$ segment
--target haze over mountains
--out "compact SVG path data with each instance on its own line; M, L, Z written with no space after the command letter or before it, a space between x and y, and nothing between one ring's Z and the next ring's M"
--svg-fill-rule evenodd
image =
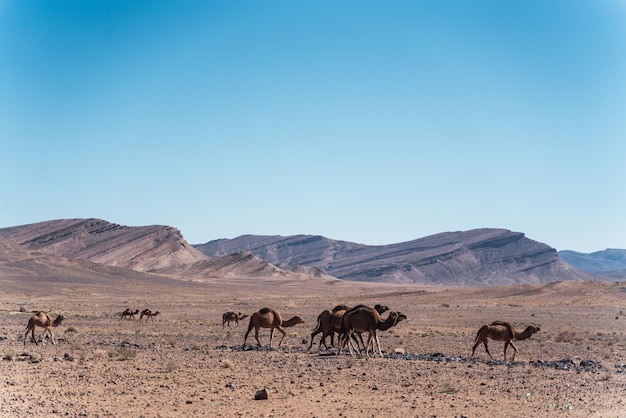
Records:
M127 227L96 219L65 219L0 229L0 242L18 244L21 248L64 259L85 261L137 272L145 272L181 278L188 278L271 277L308 277L359 281L471 286L499 286L513 284L537 284L573 279L599 279L597 277L573 267L561 259L555 249L527 238L524 234L503 229L479 229L468 231L442 233L402 243L380 246L369 246L310 235L284 236L261 236L247 235L232 239L218 240L191 246L176 228L165 226Z
M559 252L559 256L569 263L577 268L596 275L600 275L617 279L626 279L626 250L622 249L606 249L606 250L594 252L589 254L566 250Z

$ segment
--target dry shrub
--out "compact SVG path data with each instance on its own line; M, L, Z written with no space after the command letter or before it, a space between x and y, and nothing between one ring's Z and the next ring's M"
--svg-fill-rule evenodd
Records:
M109 359L110 358L116 358L119 360L127 360L135 358L137 355L137 351L133 349L126 347L122 347L117 350L113 350L108 352Z
M180 365L176 362L171 360L167 362L165 366L165 370L168 372L171 372L179 369L180 367Z
M583 340L583 337L579 336L576 331L569 329L565 329L560 332L555 338L556 343L557 342L579 342Z
M234 364L231 360L227 359L223 359L220 364L221 367L224 368L231 368L235 365Z

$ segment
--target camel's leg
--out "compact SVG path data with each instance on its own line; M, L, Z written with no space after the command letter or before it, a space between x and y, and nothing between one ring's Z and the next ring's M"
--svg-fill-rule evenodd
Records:
M343 340L343 346L347 345L348 347L348 351L351 356L353 356L352 348L350 338L352 337L352 333L353 332L349 331L344 335Z
M250 323L246 333L245 334L243 346L244 350L245 348L246 342L249 334L253 327L253 324L251 320Z
M316 328L311 334L310 344L307 350L311 350L313 344L313 340L316 335L322 332L320 325L319 327L319 323L318 321L318 325ZM320 339L320 347L321 349L321 344L322 342ZM324 338L323 336L322 339Z
M365 348L365 345L363 340L362 335L361 333L357 333L358 337L360 341L360 345L359 346L359 341L356 340L356 338L354 339L357 344L359 351L362 351L362 349L361 347Z
M325 347L327 351L328 349L328 347L325 341L328 334L322 330L318 331L322 333L318 346L318 351L321 351L321 347L323 343ZM313 341L313 335L315 334L310 334L312 335L311 342L311 346L308 348L310 349L312 345Z
M475 351L475 350L481 343L481 341L479 340L473 345L472 349L472 353L471 356L474 357Z
M31 339L36 343L36 341L34 337L34 329L31 329L29 326L26 330L23 342L25 346L27 338L28 337L28 333L32 331Z
M365 348L365 357L369 357L370 353L370 344L372 341L373 335L370 331L367 336L367 342ZM373 349L372 351L374 351Z
M46 327L41 337L42 339L42 344L46 345L45 344L46 336L48 335L50 338L52 342L52 344L56 344L56 342L54 338L54 336L49 326L47 329Z
M485 349L490 358L493 360L493 358L488 349L487 339L486 338L483 342Z
M375 329L374 331L374 341L375 341L378 348L378 349L379 354L382 358L383 356L380 344L378 335ZM374 351L374 347L372 347L373 352Z
M280 326L276 328L276 329L281 332L282 336L279 342L278 347L280 347L283 340L286 335L286 333L282 327Z
M514 352L511 360L512 362L514 361L517 350L517 348L513 343L511 340L510 344L511 346L514 350Z

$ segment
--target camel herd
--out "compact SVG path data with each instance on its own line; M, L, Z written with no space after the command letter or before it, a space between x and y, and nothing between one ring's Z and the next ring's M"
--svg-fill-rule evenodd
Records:
M121 313L120 320L126 318L130 320L131 319L135 319L135 314L139 314L139 310L132 311L129 307ZM140 321L145 315L147 321L159 315L159 311L153 312L149 309L145 308L147 309L142 310L140 316Z
M387 306L376 304L374 308L364 305L349 307L345 305L339 305L323 311L318 315L316 327L311 334L308 350L312 348L314 336L322 333L318 350L323 344L327 350L326 338L330 336L331 346L335 347L333 335L338 334L337 347L339 354L347 348L350 355L354 355L353 351L360 353L364 352L369 357L370 347L382 357L378 331L387 331L408 317L399 311L390 311L385 319L381 315L390 310ZM483 325L477 332L472 349L472 358L477 347L482 343L488 355L493 360L487 344L488 339L504 342L504 358L506 362L508 345L514 350L511 360L513 362L518 349L512 341L528 339L541 328L530 324L523 332L518 332L510 322L495 321L490 324ZM285 320L276 309L264 308L251 314L248 327L244 337L243 349L245 349L248 336L253 328L256 342L260 347L259 332L261 328L270 329L269 349L272 348L274 329L283 334L278 344L279 348L286 334L285 328L305 323L299 315ZM41 311L31 311L35 314L29 319L24 336L25 345L30 332L32 341L38 344L35 335L35 327L45 328L41 338L43 344L48 334L53 344L56 344L51 328L60 325L65 318L61 313L54 321L48 313ZM222 326L224 327L232 322L237 326L240 320L247 318L245 314L228 311L222 315ZM120 315L120 319L134 319L139 310L127 308ZM145 316L147 321L159 315L159 311L153 312L149 309L141 311L139 321ZM367 333L367 343L363 342L362 333Z

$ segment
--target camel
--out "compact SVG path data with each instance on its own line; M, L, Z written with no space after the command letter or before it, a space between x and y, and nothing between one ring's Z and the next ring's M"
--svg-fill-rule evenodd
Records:
M140 313L138 309L133 312L130 308L127 308L127 309L123 311L121 315L120 320L125 318L126 316L127 318L128 319L135 319L135 315Z
M496 341L504 341L504 359L506 362L506 354L509 344L514 350L511 360L513 362L518 348L513 344L513 340L524 340L530 338L532 334L540 331L540 328L536 326L530 325L521 333L516 330L512 324L502 321L495 321L488 325L483 325L478 331L475 339L475 343L472 349L472 358L474 355L475 349L483 342L486 352L493 361L493 358L488 349L487 340L489 338Z
M140 321L145 315L147 317L146 322L151 319L154 320L153 318L157 316L160 312L159 311L153 312L149 309L144 309L141 313L140 317Z
M230 311L223 314L223 323L222 321L223 328L227 323L230 328L230 322L235 322L235 326L238 326L240 320L244 319L248 316L240 312L237 314L234 312Z
M270 328L270 340L269 347L272 348L272 343L274 331L276 328L282 335L282 337L278 344L279 348L286 334L282 327L291 327L305 322L298 316L295 316L286 321L282 319L281 314L276 310L268 308L262 308L262 309L252 314L244 340L243 347L245 349L247 337L254 326L255 332L255 338L259 346L261 346L258 336L259 330L261 328Z
M34 335L36 327L44 328L44 332L42 335L42 345L45 341L46 334L49 334L51 338L53 344L56 344L53 333L50 328L59 326L65 318L62 314L58 315L54 322L48 313L41 311L33 311L37 313L30 318L28 323L26 329L24 337L24 346L26 343L27 336L30 331L31 335L31 338L36 345L39 345Z
M319 344L319 349L323 343L327 350L326 338L330 335L331 339L331 346L334 346L334 333L341 331L342 320L345 313L348 311L362 308L368 306L360 304L352 308L345 305L337 305L331 310L325 310L318 315L317 325L311 334L310 344L308 350L312 349L313 339L317 334L322 333L322 337ZM381 314L390 309L386 305L376 304L374 308L376 310ZM360 339L361 345L364 345L360 332L358 335Z
M366 345L366 356L369 356L369 349L371 344L374 352L375 351L374 342L378 347L379 356L383 357L377 332L378 330L383 331L387 330L396 325L401 321L407 319L407 316L400 312L391 311L386 319L383 320L377 310L366 307L350 310L344 315L342 329L341 346L348 344L349 353L353 356L350 338L354 332L368 332L368 339Z

